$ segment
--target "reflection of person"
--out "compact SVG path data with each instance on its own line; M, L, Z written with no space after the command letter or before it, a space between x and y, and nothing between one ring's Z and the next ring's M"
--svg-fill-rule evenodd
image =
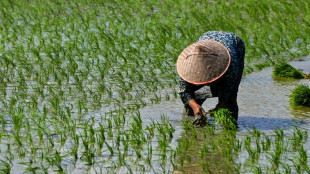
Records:
M181 99L185 107L183 115L193 116L196 115L205 116L205 112L201 106L206 99L212 97L218 97L218 103L214 109L222 108L226 108L230 110L234 119L238 120L238 112L237 97L238 89L242 76L244 65L245 46L243 41L239 37L232 33L215 31L211 31L203 34L198 40L198 41L185 48L179 56L177 63L177 70L180 77L180 93Z

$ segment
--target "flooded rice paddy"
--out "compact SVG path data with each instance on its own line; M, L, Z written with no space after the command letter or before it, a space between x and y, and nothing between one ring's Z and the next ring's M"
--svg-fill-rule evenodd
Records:
M182 120L182 109L183 105L173 89L168 88L161 94L156 94L151 98L145 97L145 106L130 108L130 101L126 110L117 105L115 110L103 109L96 111L90 111L80 118L78 108L72 119L52 116L48 117L43 115L39 117L32 113L26 125L32 122L33 131L22 128L20 133L14 132L19 124L17 115L6 121L4 129L11 137L3 134L1 144L1 157L0 170L5 173L9 172L16 173L24 172L53 173L272 173L276 172L283 173L302 173L309 172L309 164L310 142L307 137L310 132L310 108L302 107L290 107L288 96L296 85L301 83L310 85L310 79L294 80L276 80L272 78L272 67L247 75L241 82L238 99L239 107L239 126L237 131L226 130L217 125L213 118L209 117L210 125L202 128L196 128ZM306 72L310 72L310 61L307 57L305 61L294 61L289 64ZM217 98L207 99L203 106L206 110L211 109L217 104ZM40 121L48 127L42 127ZM42 117L49 121L41 121ZM65 125L61 124L62 118Z
M308 26L310 22L308 3L304 1L287 0L273 1L174 1L130 1L74 0L70 1L52 0L40 0L23 1L1 0L0 5L0 167L0 173L206 173L309 173L308 109L301 107L292 108L288 102L288 95L297 83L308 83L307 80L280 81L271 79L271 68L249 74L253 71L267 67L280 60L289 61L293 57L301 57L309 54L309 43ZM212 119L209 126L202 128L196 128L181 120L182 105L177 94L177 76L174 65L178 55L185 47L193 42L207 30L230 31L235 33L243 39L247 46L245 72L249 75L242 81L239 98L240 114L240 125L237 131L221 129ZM309 61L291 63L308 71ZM216 99L211 99L204 106L207 110L216 104Z
M27 172L52 173L184 173L269 173L277 172L284 173L302 173L309 172L309 164L310 142L307 137L310 132L310 108L304 107L290 107L288 96L295 86L301 83L310 85L310 79L294 80L276 80L272 78L272 68L266 68L260 71L249 74L241 81L238 99L239 109L239 126L237 131L223 130L210 116L210 125L203 128L195 128L182 120L182 104L180 99L175 97L175 90L166 89L163 95L157 94L162 99L150 98L144 107L128 111L121 109L112 112L104 109L99 111L89 112L82 119L76 118L69 122L68 129L76 133L68 133L68 137L52 120L57 118L50 118L50 127L28 133L14 134L15 119L9 121L5 128L6 131L12 131L13 137L2 137L1 151L4 152L1 157L1 172L11 171L13 173ZM306 72L310 72L310 59L303 61L294 61L289 64ZM207 99L203 106L206 110L211 109L217 104L217 98ZM24 138L25 142L19 142ZM53 149L50 154L49 148ZM39 124L34 126L40 128ZM166 95L169 92L171 96Z
M17 137L2 137L1 151L4 152L1 157L1 171L5 173L9 170L13 173L27 172L52 173L182 173L269 173L277 172L284 173L302 173L309 172L309 168L305 167L309 165L310 142L307 137L310 132L310 108L304 107L290 107L288 96L296 85L301 83L310 85L310 79L294 80L276 80L272 78L272 68L266 68L260 71L249 74L241 82L238 99L239 107L239 126L237 131L225 130L217 125L213 118L209 117L210 125L203 128L195 128L182 120L182 104L180 99L172 97L176 91L167 89L165 94L170 92L172 95L156 102L156 98L142 108L128 112L121 109L117 112L110 113L106 110L90 112L83 117L86 122L75 120L76 126L69 124L76 133L66 138L66 134L58 130L56 126L46 129L42 128L44 136L37 133L30 133L15 135L26 139L27 144L19 143ZM303 61L294 61L289 64L306 72L310 72L310 59ZM207 110L213 108L217 102L217 98L207 99L203 106ZM13 131L14 127L12 124L6 124L6 131ZM27 141L31 134L33 134L32 144ZM49 148L56 149L53 153L49 153ZM52 120L49 124L53 124Z
M275 137L275 130L283 130L287 142L296 127L306 132L310 133L310 108L306 107L291 107L289 103L289 95L294 87L298 84L305 84L310 85L310 79L294 80L277 80L273 79L272 74L273 68L266 68L260 71L251 73L243 79L240 85L238 98L239 110L239 128L235 135L235 139L243 140L246 136L250 135L249 130L257 129L271 137ZM211 135L205 139L198 138L197 143L191 147L189 155L190 161L184 162L183 166L173 172L176 173L228 173L232 172L241 173L259 173L259 169L255 170L252 166L260 166L264 172L272 173L272 163L268 157L268 152L253 162L249 162L251 157L246 149L243 149L239 152L232 154L233 162L227 163L229 157L222 154L220 149L215 155L211 155L206 159L202 160L200 156L200 150L204 143L210 144L214 141L217 141L222 134L220 132L219 135L213 136ZM177 99L174 101L164 101L159 104L147 107L140 110L142 118L145 120L151 119L159 120L161 115L167 115L170 121L176 129L174 139L171 143L177 145L178 140L184 138L192 138L184 136L184 129L181 118L182 112L182 102ZM296 61L290 62L290 64L306 73L310 73L310 59L303 61ZM296 152L292 151L287 151L282 159L282 163L294 166L291 160L296 156ZM212 109L217 103L217 97L211 99L207 99L203 105L205 110ZM310 155L310 141L306 140L304 146L308 156ZM238 172L229 169L231 166L240 166ZM282 173L288 172L281 165L278 170ZM208 164L211 170L203 170ZM297 173L292 166L291 173ZM204 131L200 130L201 135ZM310 161L306 162L309 166Z

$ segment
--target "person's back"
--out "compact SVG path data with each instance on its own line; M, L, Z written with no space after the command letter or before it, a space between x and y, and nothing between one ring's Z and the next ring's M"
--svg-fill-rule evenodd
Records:
M216 31L211 31L203 34L196 42L184 49L178 58L177 69L180 76L180 81L179 85L180 89L179 93L184 104L185 109L183 114L191 117L196 115L205 116L205 112L201 106L206 99L212 97L218 97L218 103L214 109L222 108L226 108L230 110L235 120L238 120L238 114L237 95L239 86L242 76L244 65L245 46L243 42L239 37L232 33Z

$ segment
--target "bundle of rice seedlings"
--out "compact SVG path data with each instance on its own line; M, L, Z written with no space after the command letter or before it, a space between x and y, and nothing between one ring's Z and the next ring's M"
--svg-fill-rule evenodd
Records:
M304 76L302 72L296 69L287 63L283 62L281 62L279 63L274 66L273 75L274 77L287 78L301 79L305 77Z
M211 113L214 117L217 122L218 123L224 127L225 129L234 130L236 129L236 121L232 116L232 111L231 113L228 109L224 108L221 108L216 110Z
M291 105L296 106L305 106L310 107L310 89L308 85L304 84L301 84L294 88L294 89L290 95L289 97L290 103Z

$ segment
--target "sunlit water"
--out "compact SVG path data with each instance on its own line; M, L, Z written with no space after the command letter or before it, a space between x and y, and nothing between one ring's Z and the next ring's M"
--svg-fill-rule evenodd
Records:
M277 129L283 129L285 133L292 131L294 126L308 130L308 135L310 132L310 108L304 107L291 107L289 101L289 96L292 90L298 84L307 84L310 86L310 79L294 80L276 80L272 78L272 68L267 68L260 71L251 73L244 78L241 83L239 89L238 101L239 109L239 127L236 137L241 139L241 137L248 133L246 129L252 129L255 127L263 132L267 134L271 133ZM161 115L165 115L169 117L170 122L175 126L176 130L172 144L177 144L177 140L183 136L182 119L182 113L183 105L180 99L170 101L164 101L159 104L146 107L140 110L143 119L147 120L151 118L155 120L159 120ZM201 167L198 156L196 161L195 159L199 154L199 149L201 146L201 142L197 144L197 150L193 149L192 154L192 162L184 164L182 171L192 173L201 172ZM293 61L290 64L306 73L310 73L310 60L306 59L305 61ZM217 103L217 98L210 99L207 99L203 105L204 109L207 110L212 109ZM246 151L242 151L237 157L237 162L242 163L246 163L248 155ZM309 139L304 145L304 147L307 151L309 157L310 147ZM210 163L220 163L220 155L218 159L211 159ZM262 160L261 164L268 163L267 161ZM210 137L210 139L216 139L216 137ZM225 173L225 169L221 172ZM216 170L212 172L217 172Z

